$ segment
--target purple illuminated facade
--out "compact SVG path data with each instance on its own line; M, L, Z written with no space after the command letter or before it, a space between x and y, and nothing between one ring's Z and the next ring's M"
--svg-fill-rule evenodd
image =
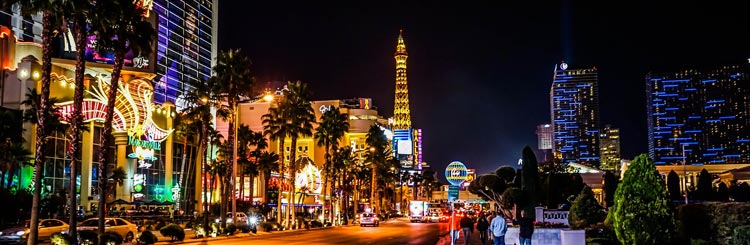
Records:
M212 62L216 57L218 13L218 0L154 0L152 12L157 15L157 24L158 38L156 54L156 76L153 81L155 89L154 99L156 103L162 103L168 101L175 103L179 111L183 106L179 98L186 92L192 89L189 82L207 80L211 75Z

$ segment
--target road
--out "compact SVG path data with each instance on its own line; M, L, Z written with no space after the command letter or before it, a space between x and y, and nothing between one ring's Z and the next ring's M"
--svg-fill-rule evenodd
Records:
M229 245L252 244L279 244L288 245L303 244L307 245L312 244L394 244L426 244L433 245L437 243L440 234L446 234L448 227L448 223L411 223L406 219L398 219L382 223L378 227L361 227L357 226L337 227L327 229L270 234L259 236L255 236L231 239L202 242L196 244L225 244Z

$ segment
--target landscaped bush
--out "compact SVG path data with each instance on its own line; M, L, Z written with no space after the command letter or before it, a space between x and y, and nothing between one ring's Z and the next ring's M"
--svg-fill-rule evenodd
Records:
M122 235L112 231L107 231L105 232L99 236L99 240L100 240L102 244L111 244L118 245L122 243L123 239Z
M164 226L160 231L161 234L166 237L171 237L172 241L176 241L174 240L180 241L184 240L185 234L184 229L178 225L176 224L171 224Z
M97 231L91 230L81 230L83 231L78 231L79 243L86 244L88 240L88 244L98 244L98 235Z
M230 224L226 226L223 233L229 235L231 235L235 233L237 229L237 228L234 224Z
M706 203L684 205L679 210L680 214L678 215L680 227L680 233L685 241L701 239L708 241L714 244L721 244L728 245L733 244L733 237L734 229L741 226L750 225L750 220L747 215L750 211L750 203L726 203L704 202Z
M750 245L750 226L746 225L744 226L740 226L735 228L733 232L733 237L734 245Z
M674 227L674 220L667 196L664 180L659 176L654 164L646 154L641 154L634 159L624 175L623 180L616 190L614 203L607 218L607 223L612 225L620 242L624 244L670 244Z
M75 239L71 236L69 234L65 234L58 232L59 233L54 233L51 237L51 242L52 244L61 245L75 245Z
M140 243L145 244L153 244L157 242L158 240L156 236L150 231L143 231L138 239Z
M277 230L279 226L280 227L279 223L274 221L267 221L260 224L260 225L263 231L268 232L272 232L270 231Z
M569 213L568 220L571 229L584 229L594 224L604 221L605 215L601 206L597 202L591 189L586 185L581 192L576 198L572 205Z
M585 231L586 238L596 241L600 244L620 244L612 227L602 222L590 225Z
M312 228L321 227L323 227L323 225L320 221L316 220L314 220L310 222Z
M620 244L616 239L612 240L613 239L597 238L587 238L586 241L586 245L620 245Z
M194 223L192 227L196 236L196 238L207 237L206 230L202 225L198 223Z

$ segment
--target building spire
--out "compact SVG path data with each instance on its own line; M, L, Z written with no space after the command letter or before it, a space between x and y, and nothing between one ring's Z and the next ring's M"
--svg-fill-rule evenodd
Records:
M411 129L410 107L408 91L408 87L406 71L406 61L408 57L406 50L406 46L403 37L403 30L400 30L397 42L396 51L394 55L396 62L396 83L395 90L394 113L394 122L393 129Z

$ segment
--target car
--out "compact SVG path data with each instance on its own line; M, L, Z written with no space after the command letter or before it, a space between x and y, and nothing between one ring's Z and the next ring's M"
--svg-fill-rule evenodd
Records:
M243 212L236 212L236 218L232 217L232 213L228 212L226 215L228 224L234 224L239 229L244 232L248 232L252 231L253 233L257 233L257 225L261 219L262 216L256 215L248 215Z
M134 240L135 234L137 234L137 226L130 222L121 218L105 218L105 232L111 231L121 235L126 243ZM84 221L79 224L77 228L79 235L81 231L94 231L98 230L98 218L92 218Z
M364 227L369 225L377 227L378 225L379 227L379 220L376 214L372 213L362 213L360 219L360 226Z
M441 216L435 213L434 213L430 215L428 219L428 222L432 223L436 223L440 222L440 218Z
M69 229L69 225L61 220L55 219L42 219L39 221L38 236L38 241L44 241L49 240L52 234L65 231ZM29 226L29 221L26 221L26 224L24 226L20 227L11 228L0 231L0 243L4 244L7 243L25 243L30 231Z

